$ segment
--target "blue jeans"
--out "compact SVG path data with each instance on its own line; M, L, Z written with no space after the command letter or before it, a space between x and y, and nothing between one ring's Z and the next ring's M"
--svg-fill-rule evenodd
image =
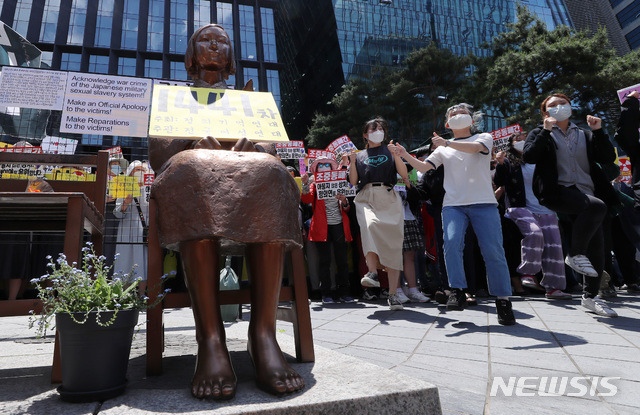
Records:
M486 266L489 294L500 297L511 295L510 275L504 253L502 233L499 213L495 204L477 204L462 206L445 206L442 210L442 214L444 241L444 255L449 283L452 288L467 289L467 284L464 271L463 258L464 240L467 227L470 222L476 234L482 255Z

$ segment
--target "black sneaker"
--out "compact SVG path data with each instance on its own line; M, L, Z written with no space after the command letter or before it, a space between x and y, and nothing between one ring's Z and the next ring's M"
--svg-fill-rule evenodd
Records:
M364 287L380 287L380 285L377 274L372 272L367 272L361 280L361 285Z
M462 290L456 289L452 289L447 301L446 306L447 310L456 310L461 311L465 308L467 303L465 294Z
M512 304L510 300L500 299L496 299L496 306L498 317L498 322L502 325L512 325L516 324L516 321L513 312L512 308Z
M636 294L640 293L640 285L635 283L633 284L628 284L627 287L627 292L630 294Z
M444 305L447 303L448 298L446 294L442 291L439 290L435 292L434 297L435 301L439 304Z

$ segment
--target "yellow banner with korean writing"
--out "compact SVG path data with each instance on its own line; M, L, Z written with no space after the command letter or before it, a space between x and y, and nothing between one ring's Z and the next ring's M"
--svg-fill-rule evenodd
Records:
M156 85L153 91L149 136L193 139L199 139L209 135L221 140L235 140L245 137L252 141L259 142L268 142L289 141L275 102L271 93L233 90L219 90L178 86Z
M133 197L140 197L141 193L137 178L133 177L119 175L115 177L108 182L108 194L113 198L125 198L130 195Z

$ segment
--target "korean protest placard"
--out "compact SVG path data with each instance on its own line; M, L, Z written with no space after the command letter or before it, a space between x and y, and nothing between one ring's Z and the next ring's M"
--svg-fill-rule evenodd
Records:
M304 159L305 155L304 142L302 141L290 141L286 142L279 142L275 143L275 146L277 154L281 159Z
M508 139L511 134L517 133L522 131L520 124L515 124L510 126L506 127L490 132L493 138L494 152L501 151L505 151L508 147Z
M155 173L151 173L149 174L144 174L143 179L144 186L143 187L144 193L144 197L147 202L149 202L151 191L151 187L155 179Z
M329 151L334 153L336 157L336 160L340 161L342 154L347 153L353 151L357 151L357 148L349 138L346 134L343 136L338 138L330 143L325 150Z
M67 79L67 83L60 128L61 132L139 137L147 137L151 92L151 79L146 79L129 77L93 74L88 74L69 72Z
M333 171L317 172L315 175L316 192L318 199L327 199L335 197L339 193L341 193L348 197L355 196L355 189L347 180L347 170L331 170Z
M120 146L116 146L109 149L108 148L109 154L109 158L123 158L123 154L122 150Z
M316 159L328 159L335 160L335 154L332 152L324 150L310 149L308 151L308 157L310 161L311 162Z
M0 79L0 106L17 107L52 110L62 110L67 78L67 72L45 70L8 66L3 66Z
M640 93L640 84L636 84L636 85L631 86L618 90L617 93L620 103L623 103L626 98L630 93L634 91L639 91Z
M70 181L96 181L96 175L89 173L85 171L69 167L65 167L63 168L54 168L51 172L44 175L47 179L51 180Z
M153 93L149 137L168 138L199 139L210 135L220 140L235 140L245 137L254 142L278 142L289 141L276 104L271 93L234 90L221 90L179 86L155 85Z
M115 198L125 198L129 195L136 197L140 197L141 193L137 178L128 176L119 175L114 177L109 181L108 186L108 193L110 197Z
M42 147L24 147L8 146L4 147L0 146L0 152L4 152L25 153L30 153L39 154L43 153Z
M632 178L630 157L618 157L616 161L619 166L620 170L620 174L622 175L621 181L628 185L631 185Z
M13 179L27 179L31 177L40 177L44 176L45 172L43 166L39 166L27 164L12 164L9 163L5 164L0 164L0 172L1 178L6 179L10 178Z

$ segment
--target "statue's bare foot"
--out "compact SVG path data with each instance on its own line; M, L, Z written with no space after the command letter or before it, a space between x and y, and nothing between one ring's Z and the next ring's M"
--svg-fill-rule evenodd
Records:
M199 342L196 368L191 385L191 391L193 396L199 398L210 398L218 400L232 399L235 395L237 382L226 345L218 340L203 340Z
M248 350L254 364L256 371L258 387L267 392L276 395L298 391L305 387L305 383L302 377L293 369L289 365L286 361L281 351L273 334L252 334L249 329Z

